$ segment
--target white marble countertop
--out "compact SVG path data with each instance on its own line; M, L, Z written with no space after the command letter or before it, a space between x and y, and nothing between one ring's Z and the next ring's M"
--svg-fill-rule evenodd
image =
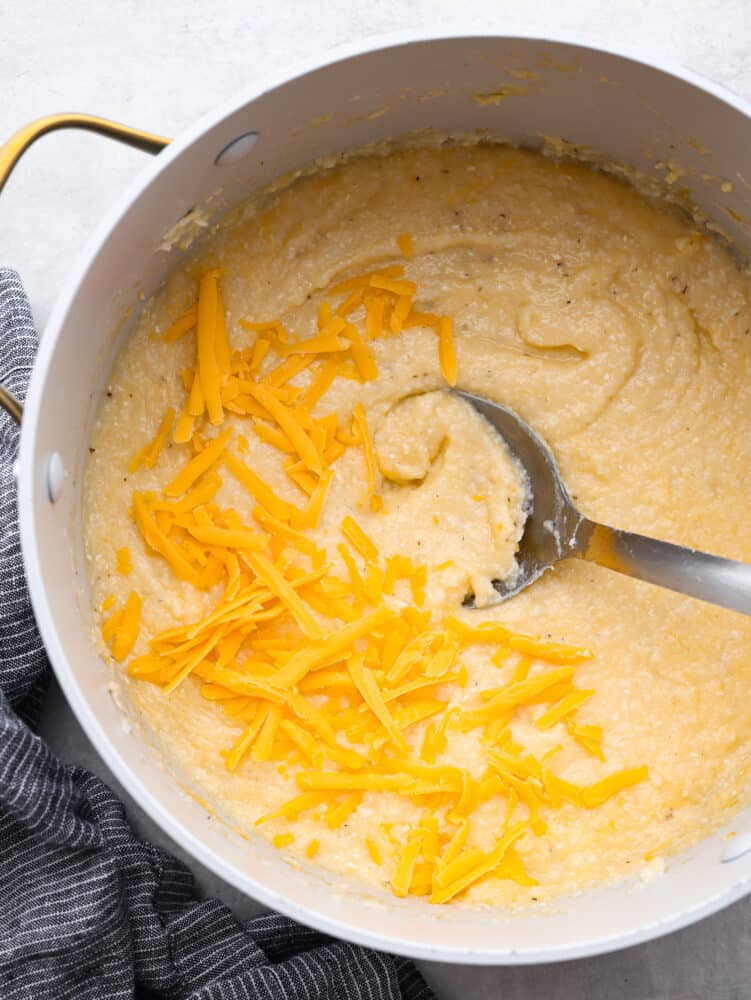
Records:
M617 4L596 0L527 0L524 5L505 0L399 0L226 0L222 5L203 0L167 4L143 0L116 0L96 5L80 0L30 0L2 7L0 139L38 115L73 109L110 117L171 136L240 87L292 61L330 50L341 43L401 28L451 23L459 15L474 27L519 28L547 33L584 31L592 39L658 53L716 80L751 101L751 5L745 0L621 0ZM751 899L669 938L608 956L533 968L478 969L423 963L422 968L440 998L527 1000L648 1000L745 1000L751 996ZM85 134L63 133L46 137L29 152L0 198L0 263L18 268L28 288L38 328L43 326L70 261L108 205L140 167L143 155ZM88 767L106 779L126 801L130 818L143 835L179 854L183 853L123 793L77 724L57 688L50 695L42 732L62 758ZM257 911L255 905L208 872L193 865L201 890L225 898L241 916Z

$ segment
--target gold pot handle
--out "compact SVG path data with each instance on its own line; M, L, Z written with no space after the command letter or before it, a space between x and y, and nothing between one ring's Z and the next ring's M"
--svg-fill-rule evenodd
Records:
M91 115L76 113L61 113L40 118L21 128L0 147L0 193L21 156L38 138L52 131L69 128L90 131L153 154L160 152L170 142L168 138L130 127L117 122ZM19 424L22 416L22 404L10 391L0 385L0 406Z
M0 190L1 192L16 164L25 151L41 136L55 130L71 128L91 131L150 153L158 153L171 141L167 138L137 129L106 119L90 115L75 113L61 113L40 118L21 128L0 147Z
M23 414L23 408L21 403L16 396L0 384L0 407L6 411L19 425Z

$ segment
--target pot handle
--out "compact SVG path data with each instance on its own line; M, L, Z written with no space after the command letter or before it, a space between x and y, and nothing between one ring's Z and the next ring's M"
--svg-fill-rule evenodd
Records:
M130 127L117 122L91 115L76 113L61 113L40 118L21 128L0 147L0 193L21 156L41 136L54 130L70 128L90 131L153 154L160 152L170 142L168 138ZM16 422L20 423L23 410L21 402L7 389L0 384L0 405Z

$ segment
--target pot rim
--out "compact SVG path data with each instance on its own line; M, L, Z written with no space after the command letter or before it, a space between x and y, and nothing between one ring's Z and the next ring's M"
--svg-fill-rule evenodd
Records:
M515 27L506 32L497 26L461 21L441 25L433 29L404 29L337 46L329 52L298 61L291 67L268 75L245 87L202 116L139 172L103 217L77 256L57 297L42 336L25 403L19 456L18 503L23 561L34 614L53 669L68 702L86 734L116 778L163 831L210 871L266 906L328 934L365 946L418 959L477 965L514 965L541 964L592 956L639 944L685 927L728 906L751 891L751 875L693 907L629 932L581 941L577 944L525 949L445 947L391 937L386 925L382 933L369 932L329 917L269 889L207 848L202 839L183 826L136 777L125 757L114 746L106 729L92 709L71 667L52 620L44 581L43 560L34 531L35 497L41 497L45 488L33 463L37 427L50 366L61 327L102 244L139 195L193 143L232 112L247 105L281 85L347 59L413 43L489 38L562 44L619 57L666 74L705 91L743 114L751 122L751 104L722 85L655 53L602 43L581 32L546 33Z

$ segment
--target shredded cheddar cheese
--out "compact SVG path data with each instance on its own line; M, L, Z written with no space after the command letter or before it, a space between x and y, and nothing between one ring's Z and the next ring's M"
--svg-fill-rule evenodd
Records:
M117 566L117 572L125 576L129 575L132 571L133 567L131 554L129 549L126 545L117 550L116 554Z
M141 597L134 591L129 596L123 608L115 612L105 621L102 631L104 641L110 645L111 653L115 660L121 662L130 654L137 639L140 627L141 605Z
M163 341L169 343L177 340L189 332L195 327L197 319L197 308L193 305L166 330L161 335Z
M368 425L364 409L360 402L355 407L353 413L353 419L357 428L364 455L367 478L367 486L366 499L371 500L376 488L376 462L372 439Z
M414 242L412 236L406 233L398 236L396 241L399 249L403 256L410 257L414 254Z
M132 677L171 692L191 678L207 701L237 727L233 743L222 750L227 771L272 764L297 787L297 794L257 819L279 849L293 846L296 834L283 827L305 816L336 832L375 795L397 796L419 810L420 819L398 835L386 827L367 836L364 847L398 896L424 896L432 903L445 904L485 878L504 878L529 887L537 883L525 864L525 844L546 834L549 813L564 807L591 810L648 778L643 765L606 772L607 735L598 724L578 719L579 709L593 710L595 691L574 686L578 668L594 655L586 648L515 633L510 627L449 616L438 622L424 606L432 574L451 565L428 568L399 553L384 556L363 526L375 513L384 518L373 440L362 402L349 414L326 413L324 397L337 378L366 382L378 377L377 340L424 326L437 331L440 368L448 385L456 384L457 364L451 317L419 311L419 288L398 264L339 280L319 303L314 329L299 337L277 320L239 322L253 343L232 349L216 270L200 276L196 302L161 335L167 345L196 328L196 358L179 383L185 397L166 412L154 437L131 461L131 475L153 468L172 435L179 471L156 492L145 486L133 493L132 517L145 547L181 583L212 595L208 614L155 635L126 668ZM516 741L512 724L521 716L591 760L600 777L589 784L576 784L553 770L557 745L537 758ZM361 514L331 526L324 515L338 460L350 447L363 449ZM102 638L117 661L127 661L139 640L142 600L134 590L120 609L112 597L102 602ZM288 477L285 489L273 490L252 465L256 448L273 449ZM500 817L495 844L477 844L472 823L476 809L496 799ZM484 772L453 765L451 745L473 731L480 741ZM478 650L498 668L498 684L473 691L465 653ZM222 507L224 471L247 490L248 505L238 510ZM118 548L116 570L126 575L132 568L131 551ZM405 259L414 255L413 238L403 233L396 242ZM321 848L315 837L300 850L312 860Z
M269 486L244 463L230 454L226 454L224 460L226 465L235 476L255 497L260 504L268 513L282 521L289 521L295 515L299 516L300 512L297 508L276 496Z
M221 373L217 356L217 317L218 301L217 272L208 272L202 276L199 287L199 295L197 317L197 336L198 374L200 388L211 423L215 425L221 424L223 417L221 397Z
M165 414L153 440L134 456L128 467L129 474L134 474L141 465L149 468L154 467L163 448L167 442L175 419L175 410L170 406Z
M184 493L205 473L219 460L232 435L232 429L227 429L216 438L192 459L188 463L184 468L165 488L165 496L170 497L177 497Z
M304 428L303 419L299 413L285 406L274 394L270 389L260 384L256 384L249 390L250 394L270 415L290 441L305 466L315 473L321 474L322 470L320 457Z
M352 517L346 516L342 522L341 527L342 533L352 546L362 557L368 561L375 561L378 557L378 551L376 546Z
M439 355L441 370L449 385L455 386L457 378L457 363L453 332L453 326L451 318L447 316L441 316L438 326L439 346Z

